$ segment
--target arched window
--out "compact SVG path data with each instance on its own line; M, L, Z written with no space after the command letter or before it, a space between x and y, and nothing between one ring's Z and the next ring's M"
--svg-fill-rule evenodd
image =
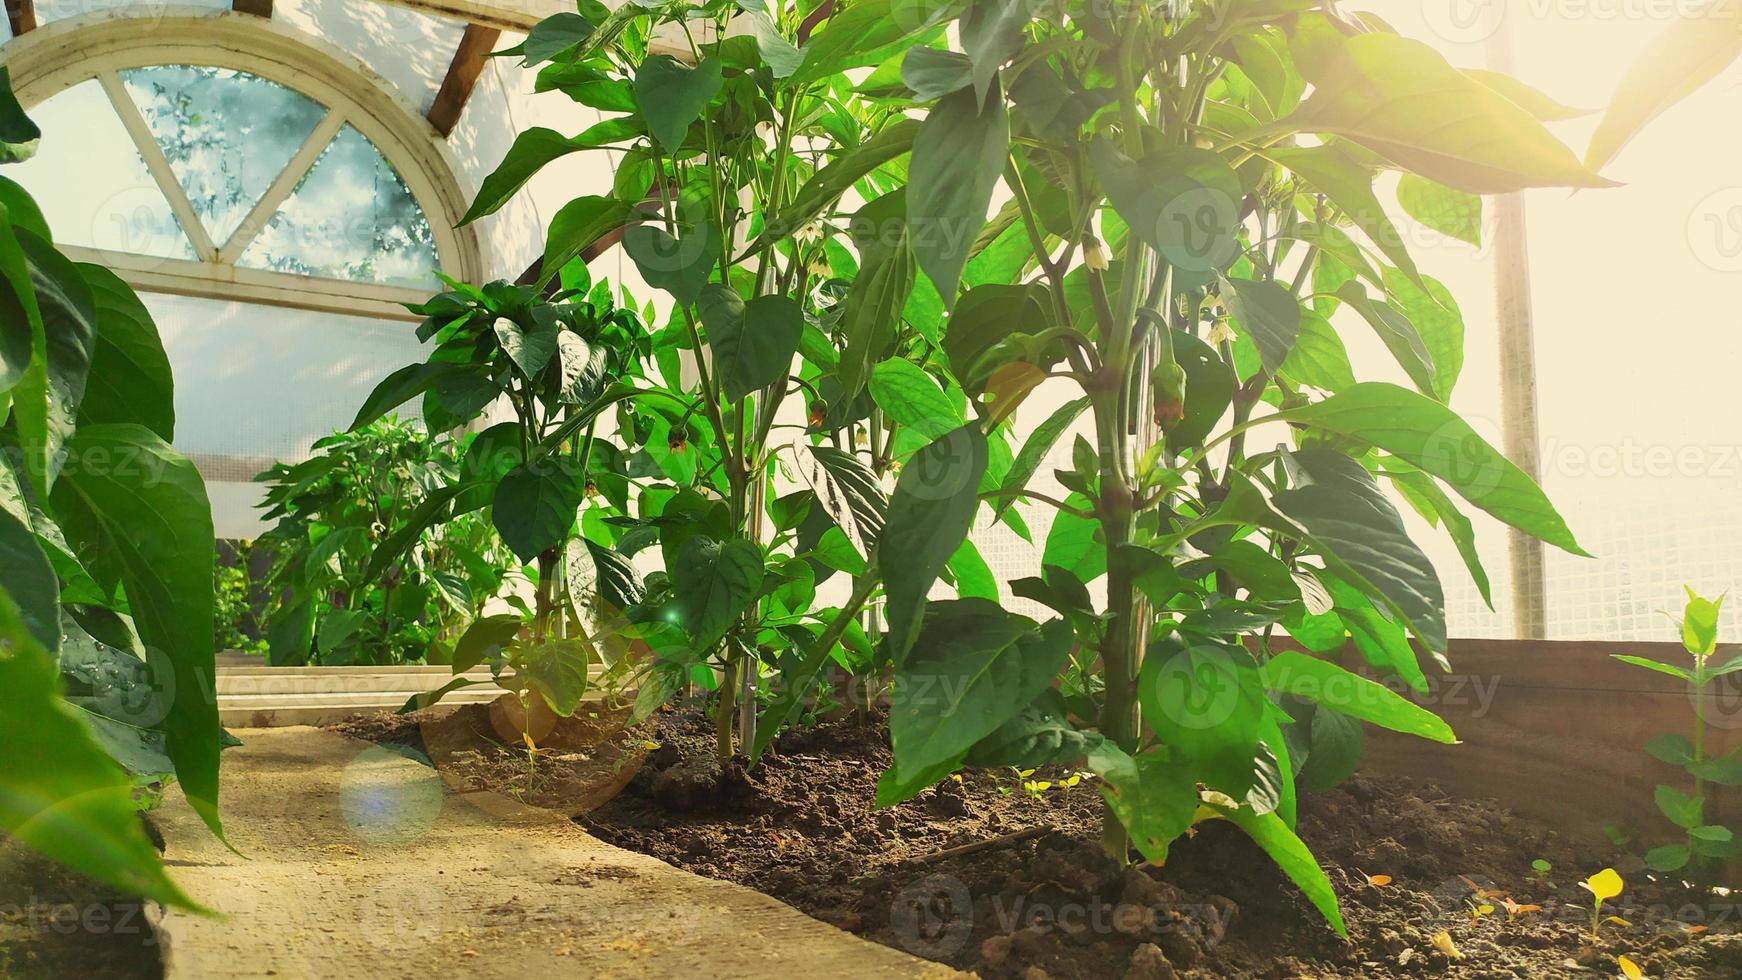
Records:
M316 49L293 46L266 28L226 18L199 20L200 30L178 40L164 30L117 33L114 45L102 43L112 24L89 24L78 29L79 48L100 54L57 62L52 26L23 37L9 59L21 100L45 134L37 157L7 173L35 193L60 244L77 258L109 265L140 289L342 312L404 317L400 303L421 301L440 286L437 273L476 279L481 266L475 236L452 228L466 200L425 122ZM254 43L238 46L222 35L240 31Z

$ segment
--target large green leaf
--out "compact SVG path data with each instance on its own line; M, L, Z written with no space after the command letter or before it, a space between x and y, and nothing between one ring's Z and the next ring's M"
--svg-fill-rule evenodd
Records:
M554 713L562 717L570 717L575 713L588 686L590 661L586 646L576 639L550 639L524 652L517 678L526 681L544 700Z
M994 90L983 103L971 89L962 89L939 100L915 135L907 189L909 238L916 260L941 295L946 311L954 305L958 286L973 240L984 224L993 193L1008 158L1010 137L1008 117L1002 93Z
M900 74L901 80L920 101L932 101L973 84L975 80L975 64L968 56L959 52L925 46L915 46L907 51L901 63Z
M925 612L923 625L910 651L898 664L895 675L895 700L889 718L896 767L903 771L924 771L961 757L1048 689L1071 652L1073 633L1061 619L1040 627L1032 620L1006 612L993 601L973 598L933 602Z
M1104 799L1147 861L1165 863L1171 843L1191 828L1199 805L1198 781L1188 761L1178 757L1168 746L1157 746L1132 757L1110 741L1104 741L1087 755L1089 767L1101 777L1100 789Z
M697 302L719 257L719 232L706 217L704 209L696 206L700 192L687 190L679 198L679 213L696 215L697 220L683 228L679 237L673 237L667 230L652 222L644 222L630 226L623 235L623 247L648 285L668 291L682 306Z
M1392 730L1447 744L1457 741L1450 726L1432 713L1400 696L1389 688L1323 660L1296 651L1284 651L1271 657L1261 668L1262 681L1269 690L1291 694L1331 707L1340 713Z
M1139 691L1145 723L1168 745L1195 761L1199 780L1236 799L1243 799L1252 785L1260 730L1268 708L1256 663L1244 648L1172 635L1154 642L1145 656L1139 681Z
M1503 193L1541 186L1601 187L1613 184L1585 167L1570 150L1553 137L1533 115L1500 93L1452 67L1427 44L1382 31L1348 37L1313 75L1314 92L1284 123L1293 128L1347 137L1411 171L1451 187L1477 194Z
M634 133L617 125L602 129L586 131L575 137L567 137L549 128L535 127L520 132L501 163L484 180L477 196L460 223L464 225L498 211L536 174L546 165L571 153L595 148L630 137Z
M1335 451L1313 449L1298 451L1294 457L1305 469L1310 481L1274 495L1275 507L1302 527L1335 568L1354 577L1371 594L1381 596L1413 626L1430 651L1442 652L1447 648L1443 590L1432 564L1409 537L1398 513L1361 464Z
M790 204L769 222L768 229L757 240L751 251L758 251L779 238L789 236L812 221L867 174L911 150L920 127L920 121L904 118L880 129L877 133L818 170L801 186Z
M899 189L870 202L855 215L851 228L860 259L860 269L842 304L839 330L846 342L839 359L840 400L850 402L858 396L870 375L872 367L887 353L895 339L902 312L913 290L916 269L903 218L906 212L905 189Z
M960 427L963 423L962 413L930 374L909 361L894 359L875 365L870 380L870 392L877 404L889 418L900 425L914 430L929 439L935 439Z
M1586 151L1585 164L1595 171L1606 165L1653 119L1723 72L1742 52L1742 11L1732 0L1719 0L1670 24L1647 44L1622 78Z
M974 746L965 759L969 765L983 768L1006 767L1034 768L1048 765L1067 764L1086 757L1105 741L1098 732L1078 730L1068 719L1069 712L1061 694L1055 688L1047 688L1031 703Z
M522 617L516 614L501 614L481 617L473 621L455 644L452 660L452 672L457 675L465 673L488 661L501 659L507 647L512 644L524 625Z
M1407 214L1427 227L1477 247L1481 245L1483 203L1479 196L1456 190L1415 174L1407 173L1401 176L1396 191L1398 202Z
M59 612L60 586L54 568L43 551L31 526L8 510L0 507L0 586L16 602L22 623L37 642L52 654L59 650L63 631Z
M401 406L426 393L439 382L460 370L459 366L448 362L429 361L400 368L389 375L376 386L365 400L347 431L354 432L376 421Z
M1028 436L999 487L1002 492L996 503L995 513L1000 516L1021 498L1013 492L1024 488L1043 463L1058 440L1090 406L1090 398L1083 397L1061 406Z
M1167 445L1175 452L1202 444L1226 413L1234 394L1234 373L1213 347L1193 334L1174 328L1173 338L1175 359L1185 373L1185 395L1184 414L1167 434Z
M1464 564L1485 603L1492 609L1491 584L1477 548L1474 525L1457 507L1432 476L1418 471L1398 472L1388 468L1385 473L1418 511L1432 523L1442 524L1457 548Z
M669 154L676 154L682 145L690 125L700 117L708 104L721 89L723 62L717 57L705 57L693 68L668 55L649 55L636 70L634 87L636 100L650 133Z
M34 155L40 142L41 131L26 114L13 93L8 68L0 65L0 164L23 162Z
M69 462L53 492L51 505L72 544L99 582L122 584L142 643L160 654L173 672L174 699L164 724L169 752L187 799L215 834L223 835L217 804L220 733L214 690L213 526L209 499L198 471L150 430L134 423L83 426L68 443Z
M1223 816L1242 830L1264 850L1291 881L1295 883L1338 933L1346 938L1347 930L1339 910L1335 892L1329 880L1308 848L1275 812L1260 814L1248 806L1232 809L1217 807Z
M906 48L914 36L930 30L960 12L960 0L941 3L931 0L859 0L837 8L820 31L816 31L802 48L804 59L792 78L793 83L812 82L840 72L877 64Z
M959 20L959 33L963 49L972 63L971 77L977 99L984 99L1000 68L1013 57L1022 46L1025 27L1038 11L1028 0L974 0Z
M18 233L44 332L41 359L34 361L15 391L15 418L29 476L45 489L51 486L62 463L61 454L76 427L78 409L86 388L96 336L94 299L77 266L48 243L28 232Z
M814 493L814 502L841 530L861 556L869 559L882 533L888 507L888 501L874 474L854 455L831 446L800 446L794 451L797 472Z
M1370 297L1360 282L1348 281L1337 292L1337 296L1360 314L1370 325L1422 394L1437 396L1436 377L1437 367L1425 342L1408 316L1388 304Z
M504 543L523 561L530 561L546 550L560 544L574 524L577 508L585 498L585 478L574 461L560 457L548 457L535 462L518 464L504 475L497 485L492 502L493 522Z
M887 518L879 544L879 565L885 572L886 611L889 624L889 640L893 658L899 664L917 637L930 588L971 529L978 504L978 490L988 464L989 449L986 437L975 422L940 437L917 452L903 468L890 502Z
M1465 327L1460 309L1447 288L1438 280L1426 275L1419 276L1419 284L1398 270L1387 268L1384 272L1384 284L1392 305L1401 309L1431 359L1434 397L1443 402L1448 402L1463 368Z
M0 405L6 404L4 397L27 376L41 331L40 313L29 278L27 263L11 222L13 207L0 208L0 300Z
M781 295L759 295L746 303L733 287L710 284L702 288L697 304L721 389L729 400L735 401L785 379L796 355L804 325L803 311L795 300Z
M1244 192L1238 176L1218 153L1193 146L1150 153L1135 162L1124 155L1103 135L1090 144L1090 159L1114 209L1139 239L1157 250L1173 268L1176 288L1207 284L1239 254L1235 239Z
M96 333L92 361L79 414L80 423L139 422L167 441L173 439L175 418L171 367L159 334L148 310L131 288L115 274L100 266L80 263L77 267L93 297Z
M1300 330L1302 315L1300 303L1290 291L1273 281L1230 278L1224 280L1222 297L1238 326L1257 346L1265 373L1275 375L1295 345Z
M1299 385L1310 385L1328 392L1341 391L1356 384L1347 350L1334 328L1319 313L1303 312L1297 341L1277 373Z
M1439 478L1474 505L1507 524L1576 555L1587 555L1539 486L1443 404L1394 385L1365 382L1328 399L1287 413L1291 421L1346 435L1374 445Z
M556 276L564 266L605 235L623 226L632 213L631 205L611 197L582 196L567 202L551 219L540 273L547 279Z
M167 876L139 820L130 781L97 744L73 709L61 699L53 658L34 641L8 596L0 591L0 690L6 691L6 710L0 713L0 811L0 833L90 877L136 895L181 908L199 909Z
M760 548L748 541L735 538L723 543L698 534L686 541L680 550L676 566L669 571L683 624L698 652L707 652L760 595L765 572Z
M534 378L548 365L557 348L557 337L560 327L553 319L534 317L530 328L510 318L498 316L493 326L494 333L502 349L526 378Z

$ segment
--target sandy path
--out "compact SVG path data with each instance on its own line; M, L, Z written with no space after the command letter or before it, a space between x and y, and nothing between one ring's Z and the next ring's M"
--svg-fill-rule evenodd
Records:
M173 875L194 898L228 915L221 921L171 911L164 920L169 978L347 978L514 977L650 978L949 977L954 972L842 932L747 888L703 878L596 840L557 814L525 807L491 793L455 794L430 769L369 744L312 728L239 731L246 746L225 752L223 812L232 841L247 859L232 854L208 834L182 798L173 792L158 814Z

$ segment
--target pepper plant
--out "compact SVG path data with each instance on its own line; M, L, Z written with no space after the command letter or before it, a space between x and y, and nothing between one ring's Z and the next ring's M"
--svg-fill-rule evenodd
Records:
M261 506L275 526L257 541L270 552L264 629L271 663L336 665L447 662L456 636L504 586L511 556L481 512L463 513L424 531L372 580L364 577L379 541L400 534L432 492L458 479L465 442L440 433L431 436L412 423L388 418L316 441L312 457L296 464L276 464L255 479L267 484Z
M640 372L651 342L635 310L618 306L607 283L592 284L583 276L548 294L536 286L496 282L480 287L459 283L412 310L424 316L417 337L434 346L428 359L395 372L380 383L359 411L351 430L354 434L405 402L419 398L429 431L444 431L507 416L471 436L455 470L427 488L414 511L376 543L360 580L379 583L403 562L432 526L453 530L483 510L508 551L527 568L533 595L507 599L515 611L476 617L455 643L451 655L454 679L437 691L415 698L408 708L432 704L448 692L474 683L460 676L487 661L500 684L564 717L574 712L586 690L590 667L603 656L583 631L570 630L568 590L603 593L618 607L636 602L642 588L639 573L606 541L588 540L577 533L582 524L625 504L628 484L622 454L596 434L599 411L591 410L613 386Z
M983 0L948 7L960 48L917 43L901 57L900 77L928 112L915 136L905 187L907 236L917 263L951 311L942 341L952 370L982 416L920 450L893 493L880 545L888 595L889 651L895 665L894 764L878 789L883 804L911 796L964 764L1035 764L1085 756L1102 779L1108 853L1164 861L1171 843L1203 819L1228 819L1254 838L1340 931L1334 893L1294 829L1296 770L1344 771L1362 721L1451 742L1444 722L1328 657L1272 645L1281 635L1331 656L1351 640L1367 669L1426 690L1417 651L1445 666L1444 592L1432 564L1408 536L1386 486L1446 528L1485 589L1469 523L1453 496L1575 555L1582 551L1541 490L1446 407L1461 364L1462 323L1442 286L1420 272L1374 190L1381 173L1401 172L1400 202L1426 222L1468 236L1483 193L1604 185L1542 126L1555 103L1505 77L1456 69L1427 46L1313 0L1044 7ZM985 501L1032 496L1026 480L1080 416L1094 435L1075 441L1041 575L1015 585L1059 614L1043 624L980 600L927 601L934 579ZM980 490L989 430L1025 386L1062 375L1082 394L1035 430L1006 479L991 495ZM1024 258L1009 281L964 284L960 270L1000 198L992 225ZM1408 385L1357 381L1342 339L1348 330L1375 331Z
M57 250L40 209L25 188L0 176L0 688L5 691L0 727L0 832L75 869L133 894L191 909L193 902L169 879L135 815L134 786L175 777L198 816L219 836L218 759L223 737L214 696L213 599L215 541L207 492L193 464L170 448L175 423L172 372L147 307L121 279L101 266L74 262ZM13 96L7 71L0 67L0 165L30 158L42 136Z
M1645 750L1658 760L1682 769L1690 781L1690 793L1666 784L1656 786L1655 801L1663 816L1685 831L1684 840L1651 848L1644 856L1647 865L1658 872L1676 872L1694 863L1730 858L1742 852L1742 843L1736 840L1730 828L1705 821L1708 786L1742 786L1742 750L1710 755L1707 746L1708 724L1704 708L1708 688L1723 677L1742 670L1742 655L1714 667L1710 662L1717 648L1718 619L1723 598L1706 599L1687 589L1688 599L1680 625L1681 642L1692 660L1692 669L1634 655L1615 655L1622 662L1672 676L1688 684L1694 715L1690 736L1668 733L1655 736L1646 743Z

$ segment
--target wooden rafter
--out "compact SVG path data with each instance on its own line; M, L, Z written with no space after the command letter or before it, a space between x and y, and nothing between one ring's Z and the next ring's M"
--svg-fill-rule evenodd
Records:
M409 9L429 15L443 17L481 26L516 32L525 32L542 20L557 13L574 13L575 7L572 0L509 0L505 2L491 2L487 0L377 0L380 2Z
M428 114L429 121L445 137L452 133L502 32L498 29L469 24L456 50L445 77Z
M6 0L6 9L12 35L16 37L24 34L34 29L38 26L37 18L33 0Z
M268 19L272 17L273 7L273 0L233 0L231 8L237 12L248 14Z

